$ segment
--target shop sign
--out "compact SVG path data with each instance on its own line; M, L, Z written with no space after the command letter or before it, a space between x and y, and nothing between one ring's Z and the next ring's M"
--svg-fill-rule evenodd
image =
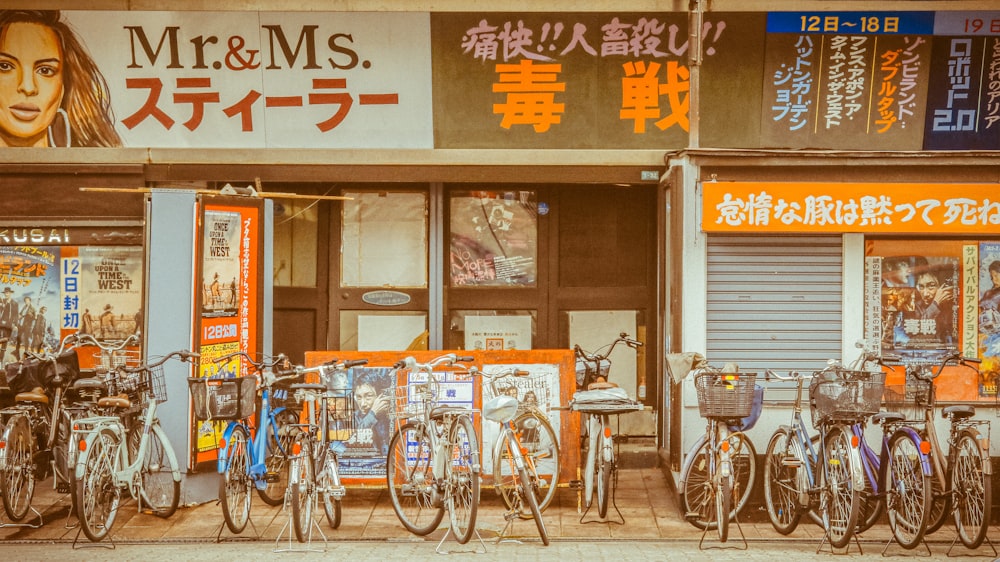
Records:
M408 294L396 291L386 290L369 291L362 295L362 300L367 303L378 306L397 306L409 303L411 299Z
M792 182L784 183L758 182L704 182L702 186L702 229L706 232L805 233L953 234L973 235L1000 234L1000 206L996 184L932 184Z

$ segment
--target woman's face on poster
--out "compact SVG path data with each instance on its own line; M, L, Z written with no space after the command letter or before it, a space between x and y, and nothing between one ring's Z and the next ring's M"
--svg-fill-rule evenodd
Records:
M47 129L54 119L64 96L63 70L63 56L56 33L50 28L39 23L11 23L0 31L0 141L7 146L47 146Z

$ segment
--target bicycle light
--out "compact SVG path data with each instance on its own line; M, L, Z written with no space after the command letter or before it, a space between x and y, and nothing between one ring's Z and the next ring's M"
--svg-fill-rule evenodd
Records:
M859 439L857 435L852 435L851 438L851 447L854 448L858 448L859 446Z
M925 455L930 454L931 450L931 445L928 441L922 440L919 445L920 452Z
M86 441L87 440L81 439L78 443L78 450L81 452L85 452L87 448Z
M297 442L296 442L292 445L291 449L292 455L296 455L296 456L301 454L301 443Z
M4 441L0 440L0 450L2 450L6 448L6 441Z
M728 440L727 440L720 442L720 447L723 453L724 452L729 452L730 448L730 444Z

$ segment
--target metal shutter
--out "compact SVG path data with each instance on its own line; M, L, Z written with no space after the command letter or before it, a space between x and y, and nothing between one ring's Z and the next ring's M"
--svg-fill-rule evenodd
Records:
M828 359L841 357L842 343L842 284L843 254L841 237L747 236L710 235L708 239L707 293L707 358L712 365L720 366L726 362L736 362L741 370L761 372L768 367L782 373L793 370L810 372L824 367Z

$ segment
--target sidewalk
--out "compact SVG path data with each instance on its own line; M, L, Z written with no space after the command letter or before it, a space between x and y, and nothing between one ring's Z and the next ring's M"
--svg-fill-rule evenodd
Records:
M608 522L599 520L595 512L583 515L577 507L577 491L566 488L560 489L554 502L544 513L548 534L553 540L568 539L638 541L676 540L698 542L703 534L681 518L675 496L659 467L620 470L615 503L609 510ZM215 502L182 507L168 520L135 512L135 502L128 501L119 511L111 536L118 542L213 542L219 538L230 541L288 541L288 513L281 508L266 505L255 496L250 524L242 535L234 536L225 529L220 506ZM440 541L446 532L443 528L422 539L407 532L397 520L385 490L371 488L350 488L344 500L342 524L337 530L329 528L320 508L316 520L319 528L328 540L377 541ZM41 513L45 524L38 528L0 526L0 543L45 541L68 543L77 538L78 530L66 526L76 524L75 518L68 518L70 496L55 494L47 480L37 487L33 504ZM739 528L731 526L730 542L739 540L740 528L748 542L775 541L797 544L805 551L813 552L821 545L822 533L819 527L804 521L792 535L785 537L774 531L761 509L743 515ZM505 526L502 503L491 488L483 488L477 530L485 541L495 540ZM866 554L878 554L892 537L884 520L859 538ZM933 554L943 556L955 537L953 526L947 524L944 528L926 539ZM534 521L518 519L504 537L538 542ZM995 557L988 545L970 553L959 544L951 554ZM886 554L927 554L924 550L904 551L892 542ZM988 535L995 540L1000 537L995 526ZM714 533L705 535L706 544L714 540ZM81 533L78 540L88 540Z

